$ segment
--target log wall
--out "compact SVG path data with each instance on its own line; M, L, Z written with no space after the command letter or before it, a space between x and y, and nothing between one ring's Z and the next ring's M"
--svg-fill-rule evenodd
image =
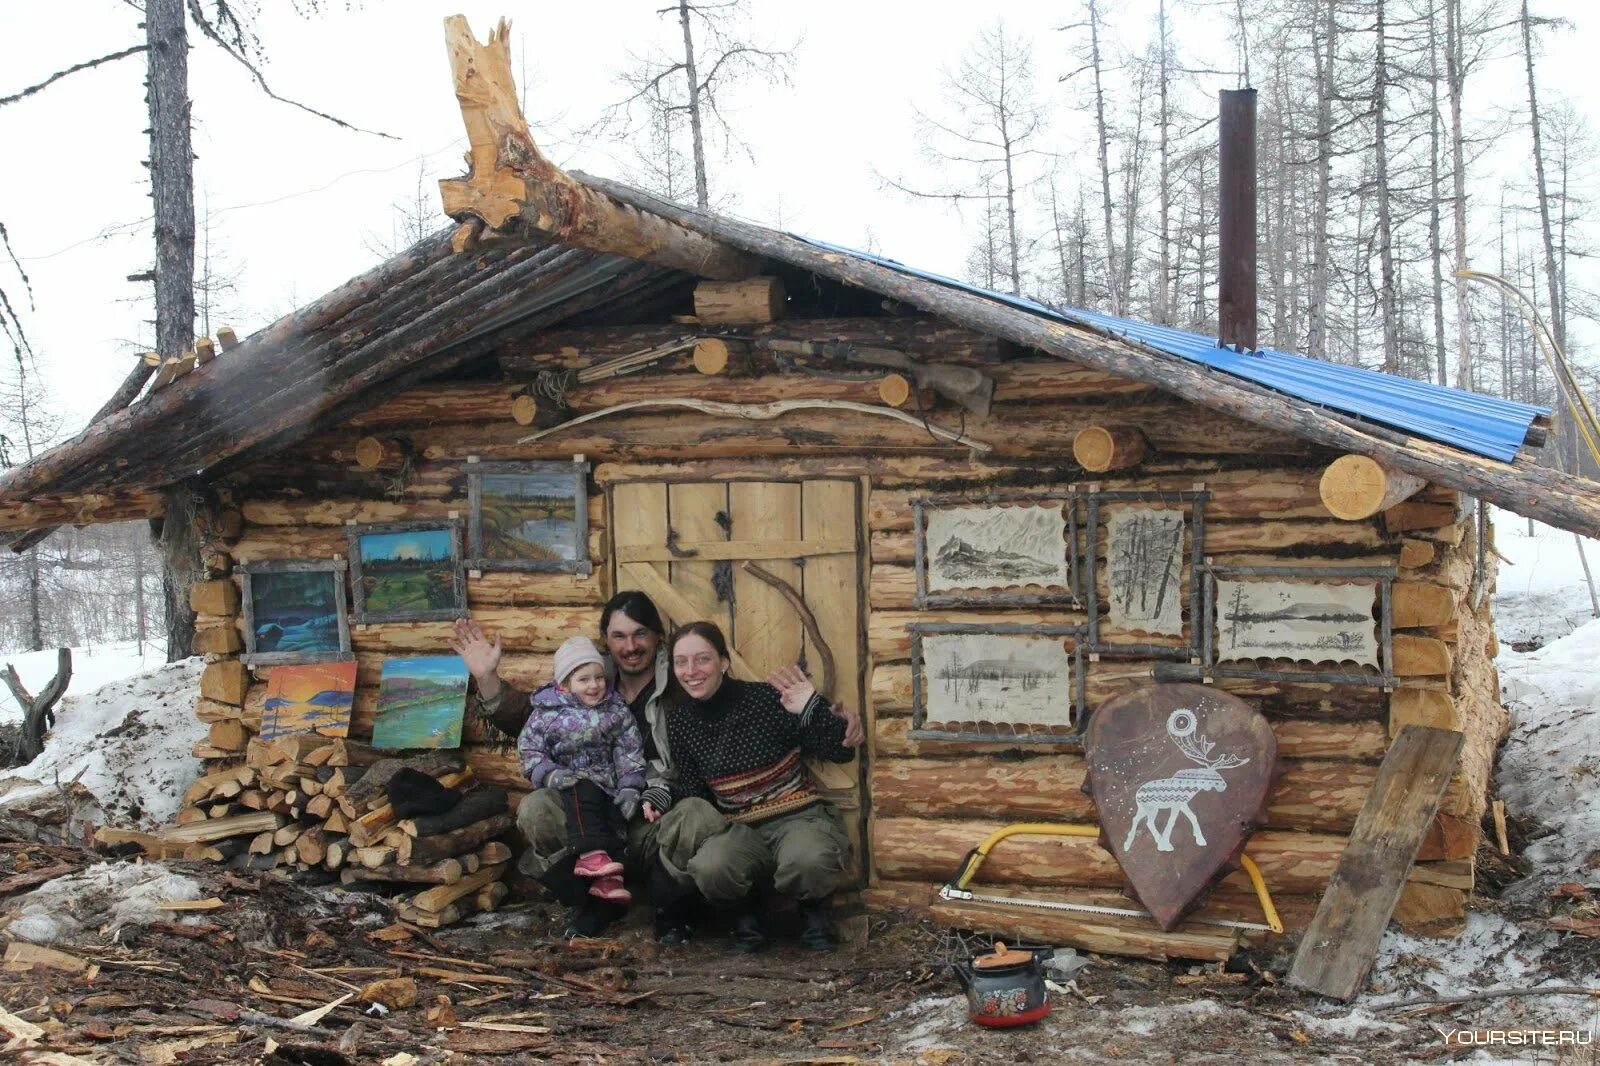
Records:
M1493 630L1485 607L1472 607L1475 537L1457 493L1429 487L1389 512L1361 521L1338 521L1320 503L1318 478L1335 453L1222 416L1133 382L1034 354L1002 352L989 338L921 320L784 321L755 332L819 341L840 336L902 348L921 358L983 367L997 382L993 412L983 420L937 404L928 417L994 446L982 455L941 443L920 427L852 412L810 411L757 423L682 411L629 413L519 444L532 429L512 420L513 393L538 370L572 367L652 346L684 328L652 326L555 331L502 351L502 379L416 387L231 478L227 486L244 519L231 561L344 556L346 524L467 515L465 460L587 457L591 465L590 576L484 573L466 582L472 615L505 642L504 677L525 686L549 680L549 655L567 635L596 633L599 606L610 592L604 487L618 480L860 477L869 485L864 534L869 751L864 761L875 898L935 912L932 890L993 827L1021 820L1095 821L1081 754L1028 746L911 739L910 621L1086 621L1080 610L915 610L911 497L916 495L1063 490L1092 480L1105 489L1208 490L1206 552L1231 565L1399 565L1394 614L1400 691L1302 681L1218 680L1217 686L1260 705L1278 737L1282 770L1270 796L1267 827L1249 845L1291 924L1305 922L1329 877L1394 731L1413 720L1466 730L1467 751L1413 877L1430 890L1410 895L1401 913L1416 926L1449 927L1464 904L1495 744L1506 728L1492 665ZM876 385L765 370L743 376L701 376L684 355L637 374L577 388L568 396L575 414L660 395L752 403L801 398L876 402ZM985 883L1100 898L1121 882L1115 863L1092 840L1003 844L979 878ZM359 672L352 737L370 737L379 668L385 656L447 652L448 622L352 626ZM229 639L214 638L199 711L209 721L258 726L266 672L241 673ZM1110 476L1088 474L1072 460L1072 435L1093 424L1140 428L1150 447L1141 463ZM527 787L508 748L469 721L465 752L479 778L514 789ZM1089 664L1089 707L1150 679L1151 661L1120 659ZM1072 925L1089 947L1157 954L1182 950L1134 922L1105 935ZM405 444L416 458L410 469L357 467L356 445L372 433ZM1249 888L1234 874L1220 888L1218 899L1250 912ZM235 628L236 617L202 617L202 630ZM1103 639L1152 640L1102 627ZM224 758L235 751L211 743L202 754ZM236 730L211 738L244 747Z

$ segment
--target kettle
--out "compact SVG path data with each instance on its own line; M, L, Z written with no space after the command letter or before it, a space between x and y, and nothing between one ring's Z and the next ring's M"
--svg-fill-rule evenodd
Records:
M989 1027L1013 1027L1037 1022L1050 1012L1051 1006L1044 979L1042 961L1053 954L1053 948L1047 946L1011 947L997 940L992 953L970 957L966 963L952 963L952 969L968 1000L970 1019L977 1024Z

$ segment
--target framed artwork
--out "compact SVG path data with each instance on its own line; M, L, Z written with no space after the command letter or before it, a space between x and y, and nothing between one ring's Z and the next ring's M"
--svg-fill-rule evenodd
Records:
M1111 490L1085 493L1085 543L1096 545L1096 563L1083 582L1087 602L1089 650L1097 654L1126 655L1199 663L1202 656L1200 626L1201 581L1204 568L1205 506L1210 494L1201 487L1190 490ZM1140 641L1140 634L1152 637L1180 637L1180 641ZM1182 576L1185 565L1190 569L1187 580Z
M420 621L454 619L466 615L465 576L462 567L460 525L455 521L423 521L350 526L347 530L355 621L362 624L392 621Z
M1079 744L1081 711L1084 705L1083 627L1021 624L913 623L908 627L912 640L912 738Z
M241 564L245 651L242 659L249 665L264 665L331 662L351 657L349 621L344 590L345 561L339 560L278 560Z
M467 567L479 570L511 570L589 573L587 462L543 462L488 463L474 462L467 465L469 500Z
M372 743L374 747L393 750L411 748L456 748L460 746L467 695L468 673L465 663L458 655L389 659L383 662Z
M339 662L277 666L271 670L260 735L262 740L271 740L285 735L304 734L343 738L348 736L356 681L357 663L352 659Z
M959 497L913 499L917 592L916 603L919 608L971 605L1036 605L1077 603L1076 524L1074 497L1069 494L988 496L978 499Z

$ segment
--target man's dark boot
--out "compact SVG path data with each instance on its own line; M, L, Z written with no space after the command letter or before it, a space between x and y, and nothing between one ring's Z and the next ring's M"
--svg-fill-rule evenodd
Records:
M565 930L566 938L590 938L599 936L608 926L626 915L628 909L622 905L591 897L580 909Z
M806 947L820 951L832 950L837 946L838 938L832 915L833 898L831 894L816 900L803 900L799 903L803 924L800 940Z
M742 954L753 954L763 951L768 945L768 939L764 930L764 898L760 890L753 890L736 904L734 929L732 936L734 952Z
M670 876L660 864L656 862L651 871L649 888L655 911L655 935L658 942L669 947L686 943L692 938L695 921L699 908L699 897L693 888L683 886Z

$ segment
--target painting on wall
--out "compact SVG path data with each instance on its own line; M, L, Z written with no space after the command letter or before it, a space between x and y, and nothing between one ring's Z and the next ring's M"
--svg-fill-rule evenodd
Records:
M372 743L374 747L390 750L412 748L455 748L460 746L469 672L459 655L390 659L383 662Z
M1119 628L1153 634L1181 635L1182 629L1182 572L1186 521L1184 511L1132 508L1111 511L1106 519L1107 541L1107 581L1109 589L1109 625Z
M1330 584L1307 581L1253 581L1217 579L1215 587L1217 657L1222 660L1273 658L1313 662L1345 662L1371 666L1378 666L1375 606L1377 587L1374 583Z
M254 562L240 567L245 635L245 660L252 665L328 662L349 657L351 648L343 580L345 563L335 560Z
M949 600L952 593L978 593L969 597L1004 602L1068 601L1072 600L1066 513L1062 501L1005 505L963 505L933 501L916 502L920 592L925 600ZM1040 595L987 594L1031 588L1040 589Z
M462 569L460 528L456 523L414 522L349 527L347 533L350 545L352 588L357 623L451 619L466 615L465 575Z
M521 463L473 463L468 466L469 490L468 567L481 570L519 570L588 573L587 463L576 462L529 462Z
M348 736L356 681L357 663L352 660L320 664L282 665L272 669L264 705L260 738L265 741L292 734L308 734L342 738Z
M1062 636L1000 633L924 633L920 639L921 684L923 693L922 724L936 727L965 724L1044 729L1071 727L1075 724L1071 659Z

